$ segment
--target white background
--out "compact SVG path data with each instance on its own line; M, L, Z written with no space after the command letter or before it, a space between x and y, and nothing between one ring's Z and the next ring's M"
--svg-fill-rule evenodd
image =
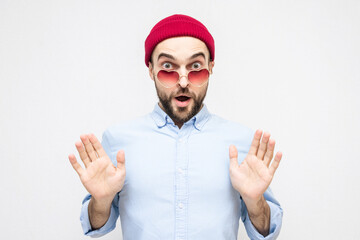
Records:
M153 83L150 79L144 61L144 41L154 24L165 17L177 13L188 14L203 22L215 38L216 53L214 70L205 102L212 113L244 124L254 129L260 128L271 133L284 157L272 183L271 188L284 209L283 227L279 239L358 239L360 234L359 222L360 184L359 178L360 114L360 1L354 1L201 1L116 1L74 0L58 1L41 0L26 1L0 0L0 190L1 239L84 239L79 220L81 202L86 193L68 160L67 155L76 152L74 144L82 133L95 133L99 138L107 127L117 122L138 117L151 112L157 100ZM119 221L117 229L102 239L122 239ZM239 231L239 239L248 239L242 226Z

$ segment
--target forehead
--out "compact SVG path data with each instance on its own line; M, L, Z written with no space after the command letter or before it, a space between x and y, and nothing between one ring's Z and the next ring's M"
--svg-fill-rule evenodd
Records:
M207 47L205 43L198 39L193 37L183 36L185 37L176 37L167 39L159 43L155 48L153 52L153 60L157 61L157 56L162 53L166 53L172 55L178 59L186 59L193 55L195 53L203 52L205 55L205 59L209 59L209 52Z

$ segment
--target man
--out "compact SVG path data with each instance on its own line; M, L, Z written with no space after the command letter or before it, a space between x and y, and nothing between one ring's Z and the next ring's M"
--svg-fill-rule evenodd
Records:
M75 144L85 168L80 166L74 155L69 155L69 159L89 194L84 200L81 215L81 222L85 234L94 237L101 236L114 229L118 216L120 215L124 239L236 239L240 216L251 239L275 239L280 231L282 219L282 209L268 188L281 159L282 155L279 151L273 159L275 142L268 133L262 134L261 129L254 132L239 124L231 122L209 113L203 102L206 94L214 63L214 40L204 25L191 17L183 15L173 15L162 20L154 26L145 42L145 62L149 69L150 78L154 81L159 101L152 113L133 121L113 126L104 131L101 145L93 134L80 136L82 141Z

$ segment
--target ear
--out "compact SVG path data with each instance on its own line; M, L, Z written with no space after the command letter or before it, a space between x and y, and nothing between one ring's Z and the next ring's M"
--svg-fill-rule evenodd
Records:
M214 61L210 61L212 62L209 62L209 71L211 75L213 72L212 70L214 66L215 62Z
M149 74L150 78L154 81L153 71L153 67L151 62L149 60L149 67L148 71L149 69Z

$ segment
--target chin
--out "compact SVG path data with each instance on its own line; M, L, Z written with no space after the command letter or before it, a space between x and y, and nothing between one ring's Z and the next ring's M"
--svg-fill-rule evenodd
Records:
M181 115L184 116L189 114L193 108L193 106L192 102L187 105L188 106L183 107L177 106L175 102L173 105L173 112L177 114L177 115Z
M174 111L173 112L177 119L179 121L183 123L184 123L191 119L194 116L190 116L192 112L192 108L191 106L181 107L176 106Z

